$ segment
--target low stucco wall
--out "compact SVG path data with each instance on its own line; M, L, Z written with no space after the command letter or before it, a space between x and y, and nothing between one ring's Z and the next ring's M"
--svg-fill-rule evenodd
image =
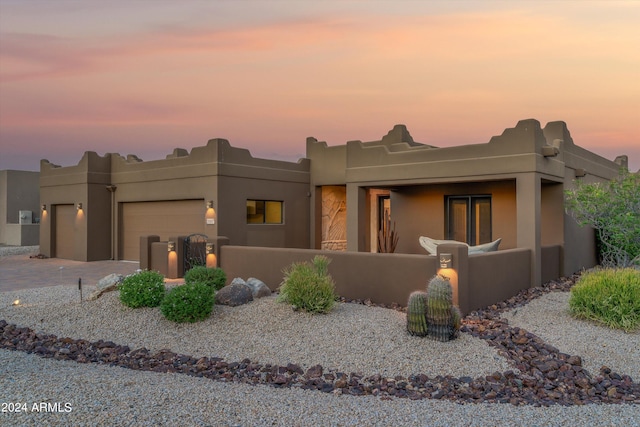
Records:
M33 246L39 244L39 232L40 228L39 224L5 224L5 239L4 243L8 245L21 246Z
M531 251L527 249L512 249L508 250L471 255L468 259L468 291L469 311L482 308L507 299L515 295L522 290L531 287Z
M359 252L345 252L284 248L265 248L226 245L221 247L220 266L226 273L228 283L236 277L257 277L275 291L283 280L283 270L293 262L310 261L317 253L332 259L328 269L335 282L337 294L350 299L370 300L375 303L406 305L410 292L417 290L425 290L429 279L438 272L439 265L435 256L407 254L390 254ZM473 255L466 260L457 260L456 265L463 270L458 271L458 290L461 295L460 308L464 314L506 299L531 286L530 249L512 249L490 253Z
M283 269L292 263L312 260L315 255L324 255L331 259L329 271L335 282L337 294L350 299L369 299L373 302L386 304L397 303L404 306L410 293L419 289L424 290L429 279L435 274L437 266L436 257L420 255L400 254L384 254L360 252L346 252L282 248L269 248L234 246L227 245L221 248L220 267L226 272L228 283L237 276L246 279L252 277L259 278L273 290L278 288L283 278Z

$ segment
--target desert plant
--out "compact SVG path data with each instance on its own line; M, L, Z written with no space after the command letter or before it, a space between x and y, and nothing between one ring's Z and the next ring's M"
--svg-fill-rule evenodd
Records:
M426 319L426 314L427 294L423 291L415 291L410 294L407 306L407 331L412 335L421 337L426 336L428 331Z
M187 271L184 276L185 283L203 283L209 286L216 291L221 289L226 284L226 273L220 268L208 268L205 266L195 266Z
M280 293L277 300L291 304L295 310L300 309L312 313L328 313L334 306L336 297L334 292L335 286L332 278L328 273L328 265L330 261L326 256L316 255L311 262L294 263L284 270L284 279L280 287Z
M378 253L391 253L395 252L399 238L398 234L395 230L395 220L392 226L391 220L387 211L384 211L384 218L382 226L378 233Z
M584 273L572 289L569 304L572 315L578 318L589 319L606 325L612 328L622 329L628 331L638 328L640 324L640 270L629 268L624 269L602 269Z
M426 314L426 320L428 333L427 337L440 341L448 341L454 339L458 336L461 322L461 314L458 307L454 306L452 302L452 288L449 279L443 276L437 275L430 280L427 288L426 297L427 301Z
M148 307L155 307L159 305L165 296L164 276L158 272L145 270L125 277L122 282L118 285L120 299L123 304L131 308Z
M590 225L596 230L601 261L602 265L606 267L627 267L640 264L640 174L632 174L623 169L618 179L613 180L606 184L595 183L587 184L577 180L575 189L566 191L566 206L580 225Z
M211 315L215 302L215 295L212 291L211 287L205 284L196 282L194 283L177 286L170 290L165 297L160 305L160 309L165 318L172 321L181 323L186 322L192 323L206 319Z

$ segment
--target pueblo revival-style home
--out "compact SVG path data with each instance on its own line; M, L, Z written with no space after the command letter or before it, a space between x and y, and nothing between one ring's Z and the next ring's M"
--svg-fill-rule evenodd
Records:
M202 234L215 241L223 236L229 245L278 248L298 248L356 252L378 252L378 231L388 223L399 238L394 253L428 255L419 242L420 237L459 241L475 246L501 239L499 251L525 247L530 250L531 285L597 264L593 229L579 227L564 208L564 191L574 186L574 180L593 182L612 180L627 163L626 155L611 161L575 145L564 122L550 122L543 129L537 120L528 119L492 138L488 143L441 148L415 142L404 125L397 125L379 141L351 141L335 147L308 137L306 144L306 158L293 162L253 158L248 150L234 147L222 138L191 150L177 149L163 160L142 161L134 155L86 153L76 166L58 167L43 159L40 172L41 221L40 226L40 250L44 255L83 261L106 260L140 260L146 249L141 247L141 237L153 235L164 241L174 236Z

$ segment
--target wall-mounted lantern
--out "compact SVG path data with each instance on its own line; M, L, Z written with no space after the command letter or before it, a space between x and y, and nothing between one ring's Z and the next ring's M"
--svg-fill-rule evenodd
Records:
M79 211L83 209L82 203L80 202L79 201L76 205L76 209Z
M206 243L206 250L205 248L206 255L209 255L214 253L214 244L212 243Z
M215 223L215 215L214 204L213 200L210 200L206 202L207 213L206 211L205 216L205 221L207 225L214 225Z
M176 248L175 246L175 242L173 241L169 241L167 245L167 248L168 252L174 252Z
M575 174L576 179L577 178L581 178L585 176L586 176L586 170L582 168L578 168L574 170Z
M46 204L42 204L42 208L41 206L42 211L45 211L45 213L47 209Z
M440 253L439 258L440 268L444 269L447 268L452 268L452 254L448 253Z

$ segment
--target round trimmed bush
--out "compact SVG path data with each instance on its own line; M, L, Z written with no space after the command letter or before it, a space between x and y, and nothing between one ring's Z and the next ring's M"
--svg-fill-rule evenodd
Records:
M125 305L132 308L147 307L154 307L159 306L165 295L164 276L156 271L142 271L125 277L122 282L118 287L120 300Z
M186 322L192 323L206 319L211 315L215 301L215 295L212 291L211 287L205 284L196 282L178 286L170 290L165 297L160 306L161 311L165 318L172 321L181 323Z
M640 270L631 268L623 269L604 269L591 271L583 274L576 285L572 288L569 303L571 313L576 317L595 321L606 325L612 328L617 328L629 331L636 329L640 326Z
M195 266L187 271L184 276L185 283L203 283L215 290L220 290L226 284L226 273L220 268L208 268L204 266Z

